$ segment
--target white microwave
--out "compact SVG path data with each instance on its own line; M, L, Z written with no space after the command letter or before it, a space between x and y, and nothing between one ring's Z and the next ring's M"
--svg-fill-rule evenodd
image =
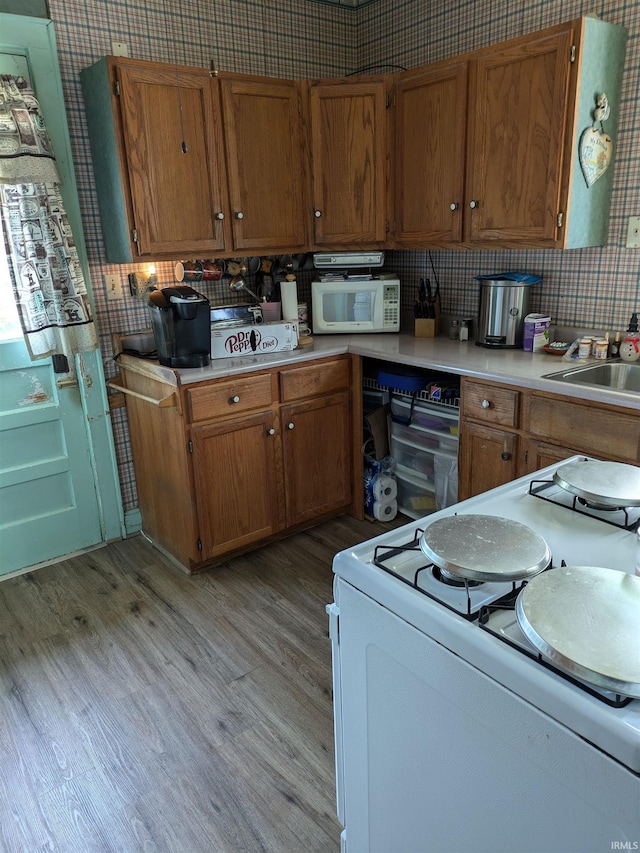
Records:
M312 309L312 327L315 334L399 332L400 326L400 281L392 275L383 274L367 280L356 279L313 281L311 285Z

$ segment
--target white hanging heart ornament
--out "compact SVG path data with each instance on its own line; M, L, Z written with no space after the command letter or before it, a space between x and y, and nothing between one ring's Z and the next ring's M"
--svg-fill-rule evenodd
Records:
M610 136L593 127L585 129L581 137L579 154L582 170L588 187L592 186L607 170L612 160L613 150L613 143Z

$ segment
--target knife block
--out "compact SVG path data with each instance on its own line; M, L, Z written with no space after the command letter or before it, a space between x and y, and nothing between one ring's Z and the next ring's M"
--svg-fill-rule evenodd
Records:
M414 332L414 336L425 338L433 338L439 336L441 329L441 319L440 300L438 296L434 301L435 312L435 318L414 318L415 325Z

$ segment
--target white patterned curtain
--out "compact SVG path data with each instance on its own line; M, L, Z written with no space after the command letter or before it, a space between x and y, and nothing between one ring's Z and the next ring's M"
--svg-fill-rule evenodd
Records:
M10 274L25 341L32 360L44 358L54 354L64 354L73 365L73 354L96 349L98 345L83 274L60 192L61 181L39 104L26 78L0 74L0 210Z

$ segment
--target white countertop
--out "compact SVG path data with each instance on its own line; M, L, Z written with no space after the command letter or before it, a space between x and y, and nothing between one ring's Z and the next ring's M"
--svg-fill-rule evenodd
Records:
M494 350L476 346L472 341L460 342L441 336L434 339L418 338L406 333L314 336L313 344L293 351L212 360L207 367L176 370L181 385L243 373L247 371L277 367L348 352L397 364L452 373L552 393L640 410L640 395L630 392L567 383L543 378L545 374L562 371L572 366L557 356L551 356L544 352L529 353L519 349L506 349Z

